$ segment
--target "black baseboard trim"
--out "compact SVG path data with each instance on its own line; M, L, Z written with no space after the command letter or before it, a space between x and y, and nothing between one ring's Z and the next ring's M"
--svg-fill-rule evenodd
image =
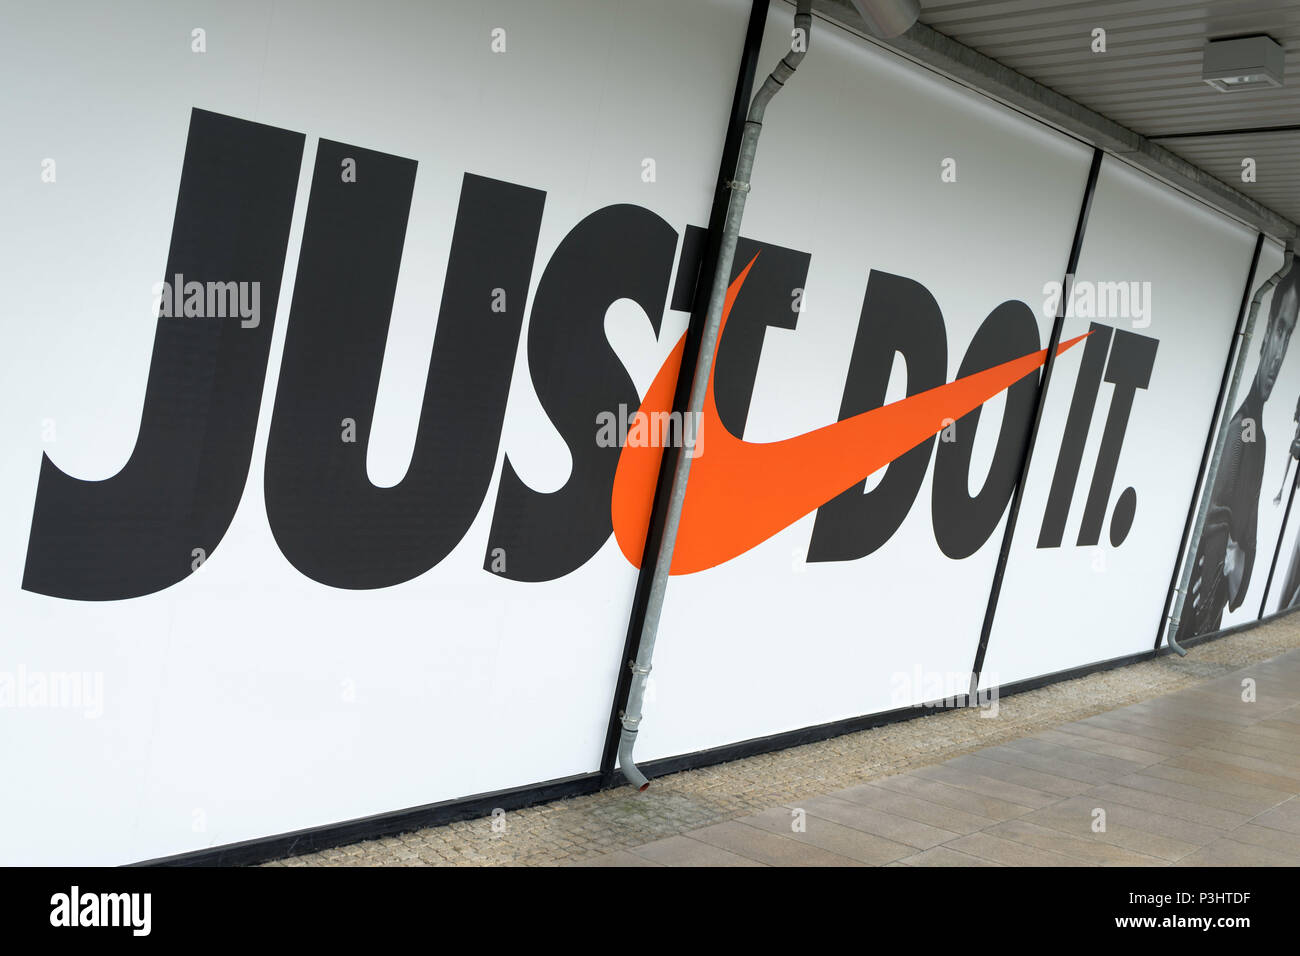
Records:
M131 866L234 866L249 865L488 815L495 809L514 810L542 803L586 795L623 786L622 782L606 787L598 770L588 773L396 811L144 861ZM937 702L840 720L638 764L648 777L652 778L778 751L916 718L934 715L957 706L966 706L965 694L951 702ZM999 699L1173 653L1167 646L1015 682L998 688ZM1295 612L1292 607L1261 618L1184 641L1183 647L1191 647L1243 632Z
M280 858L323 850L364 840L372 840L418 829L487 816L495 809L514 810L542 803L594 793L600 789L599 771L529 785L444 801L246 841L144 861L130 866L238 866L253 865Z

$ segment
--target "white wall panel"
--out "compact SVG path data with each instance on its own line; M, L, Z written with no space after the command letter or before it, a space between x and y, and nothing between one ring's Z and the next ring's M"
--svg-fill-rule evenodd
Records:
M1054 372L981 679L984 688L1152 649L1252 255L1254 233L1109 157L1102 164L1075 283L1149 282L1149 313L1066 319L1063 338L1083 334L1094 321L1123 333L1158 341L1148 386L1136 390L1112 485L1106 495L1103 526L1096 545L1079 546L1080 531L1116 386L1103 380L1087 428L1087 436L1060 547L1038 547L1063 436L1085 352L1080 348L1062 356ZM1119 546L1112 545L1114 515L1129 487L1137 499L1130 531ZM1107 362L1116 358L1113 340Z
M0 460L0 673L89 672L103 676L103 715L90 719L71 709L0 709L0 759L17 785L0 795L0 862L123 863L588 771L597 767L636 574L611 541L579 571L543 585L497 579L481 568L497 478L476 521L454 552L425 576L375 592L332 589L308 580L284 559L269 531L261 484L267 435L318 136L411 158L419 164L368 463L373 482L397 483L410 460L462 178L467 171L547 191L533 285L556 246L581 218L612 202L641 203L680 229L706 220L750 4L743 0L634 2L496 0L470 4L302 2L6 6L0 13L0 123L7 131L0 163L0 277L6 290L0 318L7 345L0 363L6 453ZM191 108L195 107L306 133L307 138L268 376L249 480L229 534L198 573L156 595L104 603L61 600L20 590L41 452L74 477L106 480L123 466L135 442L154 332L150 288L163 277ZM570 452L536 400L521 346L502 443L533 487L549 491L566 481ZM687 316L668 311L659 342L634 306L636 335L614 342L629 366L659 365ZM691 96L664 96L665 64ZM206 29L207 53L191 53L191 29ZM44 157L57 160L55 184L40 181ZM506 30L506 53L491 52L492 30ZM656 159L656 182L642 181L644 158Z
M1051 325L1037 311L1044 284L1063 275L1090 162L1090 149L819 22L807 60L768 111L743 232L811 253L806 308L794 331L768 331L744 439L770 442L826 425L837 416L869 274L875 269L920 282L938 302L947 328L947 380L952 380L977 328L998 305L1012 298L1029 303L1038 316L1039 342L1045 345ZM953 561L938 548L930 516L934 458L905 521L884 547L856 561L806 563L814 517L808 516L738 558L706 571L671 579L656 655L653 700L647 707L637 752L649 759L932 700L940 683L965 693L1005 518L971 557ZM1006 402L1002 395L990 401L978 426L970 482L972 492L983 483ZM769 22L762 62L774 62L789 31L786 9L776 9ZM940 178L945 158L956 161L956 182Z

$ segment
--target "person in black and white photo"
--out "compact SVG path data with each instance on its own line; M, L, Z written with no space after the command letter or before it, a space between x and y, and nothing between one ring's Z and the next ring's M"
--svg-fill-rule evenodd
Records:
M1224 610L1236 610L1246 597L1255 563L1258 513L1266 459L1266 440L1262 425L1263 409L1273 390L1300 312L1300 268L1293 267L1280 281L1272 296L1257 369L1246 397L1228 424L1226 441L1212 485L1206 521L1195 554L1193 570L1177 634L1179 641L1220 629Z

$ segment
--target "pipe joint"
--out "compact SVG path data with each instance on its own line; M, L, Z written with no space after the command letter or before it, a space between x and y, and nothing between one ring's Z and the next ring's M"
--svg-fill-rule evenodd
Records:
M649 781L636 766L632 757L637 731L633 729L624 728L621 734L618 753L620 768L624 776L639 792L645 790L649 785Z

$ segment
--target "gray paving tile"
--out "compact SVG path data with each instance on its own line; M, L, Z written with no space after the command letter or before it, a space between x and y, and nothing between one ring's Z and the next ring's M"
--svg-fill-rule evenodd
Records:
M1159 810L1149 810L1114 801L1106 801L1092 792L1081 796L1062 801L1049 809L1073 815L1090 831L1094 809L1099 807L1105 811L1106 827L1123 826L1198 846L1205 845L1225 835L1225 828L1208 826ZM1025 818L1033 821L1034 815Z
M1146 752L1152 752L1167 756L1184 752L1187 748L1183 746L1169 743L1150 737L1145 737L1127 732L1115 730L1080 721L1060 726L1052 733L1060 733L1128 746Z
M1151 749L1141 749L1133 743L1123 744L1084 735L1069 733L1062 730L1050 730L1038 733L1033 739L1041 740L1061 746L1131 761L1143 767L1160 761L1171 754ZM1165 750L1176 750L1172 746Z
M1237 813L1196 802L1185 801L1165 793L1155 793L1143 789L1126 786L1118 781L1114 784L1101 785L1083 796L1089 800L1096 799L1100 805L1107 806L1113 803L1148 811L1170 814L1180 819L1224 830L1228 830L1246 823L1252 815L1247 813ZM1127 781L1132 778L1120 778Z
M1176 766L1170 760L1142 771L1144 775L1185 783L1213 792L1228 794L1254 802L1258 808L1255 812L1260 812L1288 799L1291 795L1290 791L1274 789L1234 778L1230 779L1216 774L1212 769L1207 770L1202 767L1186 767Z
M1192 728L1218 736L1231 732L1234 728L1250 725L1261 715L1256 711L1249 713L1233 713L1191 696L1183 697L1175 694L1161 697L1125 708L1121 713L1134 717L1140 716L1153 718L1176 728Z
M1045 850L1051 851L1099 866L1164 866L1169 864L1166 859L1136 852L1121 846L1088 837L1075 836L1053 828L1045 827L1023 820L1015 820L1001 823L987 830L988 834Z
M917 768L910 772L912 776L938 781L958 789L1004 801L1010 804L1036 808L1054 802L1060 795L972 772L945 764Z
M957 833L967 833L982 829L997 821L991 818L940 804L912 795L900 793L869 784L836 792L835 796L840 799L870 807Z
M1207 807L1219 809L1248 819L1258 813L1276 804L1277 800L1266 800L1229 794L1161 776L1149 770L1115 780L1116 785ZM1184 779L1197 779L1194 774Z
M999 760L986 758L978 753L963 755L949 760L944 765L1032 789L1040 790L1059 797L1077 794L1086 791L1090 786L1089 782L1058 776Z
M1041 735L1008 742L1005 746L1070 764L1093 768L1111 778L1136 771L1163 759L1163 755L1151 754L1144 759L1136 760L1105 755L1082 747L1042 739Z
M1267 719L1259 722L1251 729L1258 730L1268 730L1281 739L1294 739L1300 737L1300 721L1294 721L1281 714L1277 714Z
M1005 864L974 856L949 847L940 845L898 861L904 865L922 867L1003 867Z
M1261 826L1251 823L1233 829L1226 834L1227 838L1240 843L1261 847L1293 856L1300 866L1300 834Z
M690 832L687 836L770 866L816 866L820 867L861 866L865 864L848 857L762 829L746 825L737 821L728 821Z
M1275 737L1268 729L1257 725L1238 732L1230 737L1224 738L1223 743L1229 750L1236 750L1238 746L1243 745L1270 753L1282 753L1300 756L1300 736L1292 739Z
M987 832L978 832L961 837L949 842L946 846L980 858L1011 866L1093 866L1089 862L1062 854L1002 838Z
M1205 745L1219 739L1217 735L1191 732L1184 728L1176 728L1163 721L1151 721L1138 716L1130 717L1122 716L1119 711L1094 716L1082 722L1088 725L1119 731L1186 748Z
M1291 795L1296 792L1293 788L1297 781L1285 776L1243 766L1237 760L1225 760L1216 752L1213 757L1203 753L1193 752L1183 756L1170 758L1161 765L1200 771L1209 775L1224 779L1247 783Z
M917 848L815 816L805 816L805 831L796 833L791 828L792 818L789 808L777 807L737 821L794 840L827 850L871 866L881 866L914 853Z
M820 797L797 804L811 815L879 836L896 842L923 849L942 843L958 835L955 831L939 828L890 813L831 797Z
M1300 799L1294 798L1256 816L1250 822L1267 828L1300 834Z
M1259 704L1239 701L1240 685L1236 684L1226 691L1215 692L1195 689L1154 698L1125 709L1128 714L1143 714L1164 718L1176 725L1197 724L1218 733L1230 732L1233 727L1245 726L1269 714Z
M1097 833L1092 830L1092 804L1066 806L1062 802L1039 810L1021 819L1027 822L1061 831L1076 837L1092 839L1170 861L1176 861L1196 849L1200 844L1133 827L1118 821L1108 811L1106 831Z
M1127 764L1122 771L1111 772L1071 760L1044 756L1007 745L1001 745L978 751L979 756L987 760L1008 763L1018 767L1065 779L1069 779L1091 786L1138 768Z
M1215 746L1207 746L1194 749L1188 756L1194 756L1277 777L1289 782L1281 789L1289 789L1293 792L1300 792L1300 767L1285 764L1274 759L1272 754L1267 760L1242 752L1239 748L1231 751L1224 749L1221 743L1217 742Z
M1291 775L1300 772L1300 752L1291 752L1284 749L1259 744L1256 739L1252 739L1243 734L1237 734L1217 741L1212 749L1222 751L1272 764L1281 772Z
M630 852L665 866L712 866L743 867L764 866L765 864L718 847L680 835L676 835L634 848Z
M873 783L878 787L970 813L994 821L1010 819L1021 816L1035 808L949 784L913 773L879 779Z
M1224 838L1199 849L1176 862L1174 866L1210 866L1243 867L1268 866L1269 867L1296 866L1300 860L1293 855L1276 851L1262 846L1254 846Z

